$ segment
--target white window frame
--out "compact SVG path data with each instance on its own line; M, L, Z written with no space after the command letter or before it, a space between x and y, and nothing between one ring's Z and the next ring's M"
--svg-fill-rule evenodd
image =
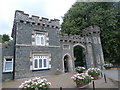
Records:
M37 33L35 39L35 41L36 45L45 46L46 44L46 35L41 33L39 33L41 34ZM42 42L41 38L43 38L43 42ZM36 39L39 38L39 40Z
M49 61L48 57L50 56L47 55L33 55L33 70L35 70L48 69L49 67ZM42 59L42 67L39 67L39 63L40 63L39 60ZM37 61L37 65L38 67L36 69L35 66L35 58ZM46 67L44 67L44 59L46 59Z
M13 62L13 58L4 58L4 61L3 72L13 72ZM12 69L10 70L6 70L6 62L12 62ZM12 61L6 61L6 59L11 59Z

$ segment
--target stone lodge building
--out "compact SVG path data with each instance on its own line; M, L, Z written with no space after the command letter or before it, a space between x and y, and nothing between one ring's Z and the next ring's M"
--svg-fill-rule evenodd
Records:
M31 77L36 76L47 75L54 74L57 72L61 72L61 73L74 71L75 68L73 48L78 45L82 48L83 52L83 57L82 57L85 63L84 65L86 68L95 67L101 67L104 63L103 53L101 44L100 35L100 28L97 26L91 26L83 30L82 35L60 35L59 32L60 26L59 21L58 19L50 20L46 19L48 18L40 18L37 16L32 15L31 17L27 14L22 11L17 10L15 13L14 22L13 24L12 35L13 40L5 43L3 43L2 48L2 77L3 81L7 80L8 79L18 79Z

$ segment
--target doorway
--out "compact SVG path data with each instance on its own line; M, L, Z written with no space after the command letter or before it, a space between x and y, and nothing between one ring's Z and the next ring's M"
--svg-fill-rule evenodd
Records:
M65 73L70 72L74 71L73 70L73 64L71 63L73 63L70 55L66 54L63 59L64 61L64 71Z
M82 67L86 67L86 64L85 55L83 51L84 51L84 48L79 45L75 45L77 46L74 46L74 59L75 67L81 66Z

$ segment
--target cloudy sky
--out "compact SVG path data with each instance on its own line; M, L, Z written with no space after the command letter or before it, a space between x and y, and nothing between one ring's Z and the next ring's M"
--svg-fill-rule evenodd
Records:
M36 15L42 17L46 17L51 19L54 18L52 19L56 18L62 20L61 17L61 16L65 16L64 15L75 2L77 0L2 0L0 4L0 34L7 34L11 35L11 34L13 23L15 10L20 10L31 15Z

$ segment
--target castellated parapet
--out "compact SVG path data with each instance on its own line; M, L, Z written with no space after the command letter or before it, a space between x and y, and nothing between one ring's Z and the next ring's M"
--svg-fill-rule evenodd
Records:
M58 28L60 28L60 24L59 21L61 20L55 19L50 19L50 20L47 18L41 17L41 18L38 16L32 15L30 18L29 14L24 13L24 11L22 11L16 10L14 20L14 22L18 22L27 23L35 25L39 25L47 27Z
M60 35L60 41L64 42L68 42L79 43L83 44L89 42L87 43L92 43L91 40L85 42L85 38L89 37L90 35L90 37L96 34L99 34L100 32L100 28L97 26L91 26L82 30L82 34L80 35L71 35L63 34L65 35Z
M70 35L64 34L66 35L60 35L60 41L64 42L68 42L79 43L84 43L84 38L82 36L78 35Z
M99 27L94 25L95 26L91 26L82 30L83 37L84 36L88 36L94 34L92 33L97 33L95 34L100 33L100 28Z

